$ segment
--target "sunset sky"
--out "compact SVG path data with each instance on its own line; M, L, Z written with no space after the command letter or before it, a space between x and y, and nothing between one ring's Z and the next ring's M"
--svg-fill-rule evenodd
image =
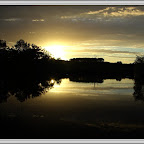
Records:
M51 53L57 58L59 57L66 60L76 57L103 57L105 61L114 62L121 61L124 63L130 63L134 62L136 55L144 55L144 6L0 6L0 39L6 40L8 45L10 46L14 45L17 40L22 39L28 42L33 43L46 49Z

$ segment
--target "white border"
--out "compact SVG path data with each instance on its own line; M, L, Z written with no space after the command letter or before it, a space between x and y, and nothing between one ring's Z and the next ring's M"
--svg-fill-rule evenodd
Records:
M144 1L0 1L0 5L144 5Z
M141 143L139 144L144 143L144 139L2 139L1 138L0 143L16 143L14 144L21 143L32 143L30 144L35 143L35 144L42 143L61 143L59 144L64 143L64 144L67 143L72 143L70 144L76 143L80 144L81 143L85 143L83 144L89 143L93 143L91 144L96 143L105 144L109 143L108 144L120 143L119 144L123 143L130 144Z
M144 5L144 1L0 1L0 5ZM144 139L0 139L0 143L34 143L113 143L144 143Z

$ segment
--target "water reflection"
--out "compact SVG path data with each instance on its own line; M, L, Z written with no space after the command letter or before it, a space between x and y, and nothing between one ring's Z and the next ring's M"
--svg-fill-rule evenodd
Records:
M73 138L73 133L71 136L71 132L78 135L78 139L81 134L81 138L101 138L105 137L105 134L109 135L109 134L113 135L110 137L114 138L120 135L122 137L123 132L127 137L127 132L132 138L131 133L137 127L143 128L144 115L143 117L144 106L143 103L135 102L133 97L134 89L134 80L126 78L120 81L114 78L113 79L99 78L97 80L97 76L91 76L87 77L83 75L79 76L70 75L66 78L62 77L49 76L49 78L43 79L32 79L6 80L1 80L0 87L1 102L7 100L7 103L0 103L0 119L3 124L1 129L6 132L2 134L4 139L7 135L7 130L11 131L13 139L16 136L12 133L16 133L17 138L47 138L47 136L51 136L48 138ZM100 134L95 137L95 133ZM129 129L129 132L122 130L126 130ZM16 132L12 132L14 128ZM119 132L114 136L115 132ZM1 98L5 95L4 99ZM28 128L30 130L27 132ZM9 138L11 136L9 133ZM23 133L23 136L20 134ZM106 138L110 138L109 136Z
M141 100L139 101L144 101L144 80L143 79L139 79L135 78L134 87L134 91L133 95L135 100L137 101Z
M18 101L22 102L26 100L26 99L33 98L39 96L43 94L51 89L54 89L50 92L60 92L60 90L62 90L61 85L62 79L66 78L65 77L61 77L49 76L48 78L44 79L33 79L35 78L29 79L31 78L25 79L1 79L0 82L0 103L4 102L8 101L7 100L10 96L14 96L16 97ZM126 86L125 85L122 81L123 77L110 77L110 83L107 86L107 82L109 78L109 77L100 77L97 75L69 75L67 79L72 82L77 82L74 84L76 88L76 83L81 83L81 88L79 87L77 91L75 92L78 94L80 90L81 89L83 89L82 90L81 94L85 95L90 96L92 91L88 91L88 93L83 93L84 90L95 90L92 92L96 94L94 95L102 94L102 93L107 95L110 94L123 94L121 93L127 94L127 92L132 90L132 87ZM135 77L133 84L134 84L133 91L134 89L133 96L136 101L140 100L144 102L144 81L141 79L136 79ZM85 88L82 87L87 83L92 83L91 87L87 88L87 84ZM69 89L66 87L65 91L73 92L73 88ZM114 86L112 81L113 80L117 81L117 84L115 81ZM64 84L67 86L68 81ZM133 80L132 76L129 79ZM58 90L57 87L61 87Z
M39 96L44 93L48 91L49 89L53 88L54 84L57 83L61 84L61 80L57 79L56 80L49 78L48 80L42 79L12 79L4 80L0 80L0 102L6 102L8 97L13 96L14 96L21 102L25 101L26 99L33 98Z

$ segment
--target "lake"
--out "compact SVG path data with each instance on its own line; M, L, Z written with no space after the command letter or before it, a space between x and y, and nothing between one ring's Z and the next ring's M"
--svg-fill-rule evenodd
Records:
M24 136L24 134L20 135L19 132L22 133L27 129L26 131L30 131L33 129L41 138L45 138L47 133L51 136L46 138L61 138L57 133L58 130L60 132L64 130L66 131L71 130L75 131L77 129L82 131L84 128L82 127L90 127L89 133L93 133L93 128L100 130L104 127L112 128L117 131L117 129L121 129L124 133L128 130L132 132L140 127L140 131L144 126L144 102L140 100L136 100L134 96L134 80L126 78L119 81L115 79L107 79L103 80L103 83L85 82L76 82L72 81L68 78L64 78L58 83L53 79L49 80L53 84L51 88L46 88L42 94L38 96L33 98L31 97L26 99L21 103L16 96L9 94L10 95L5 102L0 103L0 117L2 126L2 130L5 131L2 137L7 138L30 138L36 138L37 134L33 134ZM16 135L12 134L13 129L17 129ZM50 134L50 132L45 132L43 131L54 131ZM11 131L11 134L8 134L7 131ZM101 133L105 133L105 131L100 131ZM66 138L63 134L62 138ZM73 138L71 134L71 138ZM31 89L31 87L28 88Z

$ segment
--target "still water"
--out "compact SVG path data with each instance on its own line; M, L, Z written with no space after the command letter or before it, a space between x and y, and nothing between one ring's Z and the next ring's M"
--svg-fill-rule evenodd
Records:
M0 92L7 93L7 100L1 101L0 106L0 111L1 131L3 131L0 138L35 138L94 138L143 138L144 122L144 102L140 100L143 96L143 87L139 85L136 86L135 80L129 79L123 79L119 81L115 79L104 79L101 83L87 82L75 82L68 78L57 81L54 79L49 80L50 84L49 88L42 88L42 83L39 83L33 86L32 84L25 87L25 83L21 86L17 86L21 84L15 86L8 84L7 88ZM135 93L142 96L137 100L134 95ZM32 96L31 93L38 95L35 97ZM16 91L16 86L18 88Z
M136 101L133 95L134 91L133 86L134 88L134 80L130 79L123 79L120 81L113 79L107 79L102 82L104 83L93 83L75 82L71 81L67 78L61 80L61 83L56 83L54 79L50 82L54 83L53 87L44 91L44 93L39 96L32 98L28 98L22 102L18 101L14 95L7 98L7 102L0 103L0 116L1 120L21 121L21 125L27 120L30 126L34 120L41 120L38 124L40 127L43 121L48 121L46 125L50 122L56 122L60 121L69 122L74 122L83 124L87 124L91 125L105 123L114 124L118 123L122 125L132 126L143 127L144 117L143 112L144 114L144 103L141 101Z

